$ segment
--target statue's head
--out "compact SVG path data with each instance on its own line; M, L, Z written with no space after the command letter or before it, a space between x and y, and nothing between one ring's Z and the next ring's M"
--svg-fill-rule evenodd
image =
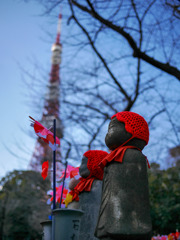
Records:
M125 111L123 112L119 112L116 114L112 116L111 121L108 128L108 132L105 138L105 142L108 148L112 150L113 150L120 146L128 145L135 146L141 149L141 150L148 144L149 138L149 130L148 125L144 118L138 114L133 112Z
M99 163L109 154L107 152L99 150L90 150L86 152L85 152L83 156L81 164L79 170L79 174L80 172L81 177L86 178L89 176L93 176L100 180L104 179L103 178L103 170L99 167Z

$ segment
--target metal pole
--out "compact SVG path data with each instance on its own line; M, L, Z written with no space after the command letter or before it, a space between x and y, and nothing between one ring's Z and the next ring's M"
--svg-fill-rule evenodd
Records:
M56 209L56 150L54 150L53 153L53 210ZM54 143L56 147L56 119L54 119Z
M61 204L62 200L64 187L66 175L67 167L67 162L66 160L65 167L65 171L63 179L63 183L62 188L60 201L59 206L59 208L61 208Z

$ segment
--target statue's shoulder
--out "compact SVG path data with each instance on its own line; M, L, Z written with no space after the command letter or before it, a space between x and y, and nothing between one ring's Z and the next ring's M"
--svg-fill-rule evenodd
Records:
M136 149L127 149L124 156L124 159L131 159L133 162L133 160L137 160L138 159L140 161L145 161L146 159L146 158L142 153L140 150Z

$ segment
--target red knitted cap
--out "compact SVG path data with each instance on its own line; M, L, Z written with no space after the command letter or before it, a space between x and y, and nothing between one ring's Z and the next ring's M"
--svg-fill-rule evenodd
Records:
M107 152L100 150L90 150L86 152L85 151L84 156L88 158L87 166L92 176L94 176L98 179L102 180L103 178L103 170L99 167L99 163L109 154Z
M138 138L144 140L146 143L147 146L149 139L149 129L148 125L146 121L143 117L136 113L127 111L122 111L124 112L119 112L111 117L112 120L115 116L116 117L118 121L126 123L125 124L125 128L127 132L131 133L133 138Z

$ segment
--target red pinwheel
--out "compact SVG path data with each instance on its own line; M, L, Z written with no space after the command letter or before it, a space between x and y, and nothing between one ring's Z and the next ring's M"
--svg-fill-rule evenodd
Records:
M79 175L79 167L74 167L70 165L68 165L66 171L66 178L70 178L68 177L72 178ZM61 177L59 178L63 178L65 173L65 169L62 173Z
M78 167L74 168L74 169L70 171L70 178L76 178L80 177L79 172L79 167Z
M41 138L44 142L48 143L51 149L54 151L57 149L58 145L60 145L60 141L59 138L56 137L56 146L54 142L54 137L52 132L46 128L41 124L30 116L29 117L32 121L31 127L32 126L33 126L35 131L36 135Z
M60 203L62 189L62 185L58 187L56 187L56 202ZM68 192L68 189L64 188L63 190L62 203L64 201ZM53 195L53 191L52 190L49 194L49 195ZM51 197L50 201L52 202L53 201L53 197Z
M42 170L41 175L45 181L46 176L47 178L49 165L48 161L45 161L42 165Z

